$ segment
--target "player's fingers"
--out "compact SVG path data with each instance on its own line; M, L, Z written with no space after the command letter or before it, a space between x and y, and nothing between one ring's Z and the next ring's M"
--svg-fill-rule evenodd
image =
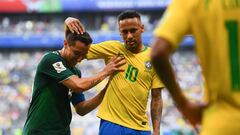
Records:
M118 69L119 72L124 72L126 70L119 68Z
M85 32L85 28L84 27L80 21L78 21L76 22L79 27L78 28L81 34L83 34Z
M126 64L126 60L124 59L123 59L117 63L116 64L117 68L118 67L122 65Z
M125 70L121 68L113 68L114 72L124 72Z
M78 34L80 34L80 32L79 32L77 27L73 21L70 25L72 30Z
M69 29L72 33L76 32L77 33L76 29L77 29L73 23L70 23L68 27Z
M71 23L67 25L67 26L72 33L74 33L74 30L72 24Z
M111 62L116 63L114 62L117 58L117 56L115 56L111 58L109 62L110 63Z
M125 58L121 56L117 56L117 57L113 62L116 64L125 59Z
M79 34L83 34L82 30L81 32L81 27L78 22L73 22L72 25L74 27L74 31L78 32L76 33Z

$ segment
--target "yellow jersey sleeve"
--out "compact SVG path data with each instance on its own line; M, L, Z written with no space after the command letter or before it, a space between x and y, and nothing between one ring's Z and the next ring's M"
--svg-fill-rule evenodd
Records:
M179 43L182 39L182 38L189 30L190 19L188 15L187 9L185 8L186 6L184 2L184 0L173 0L171 5L168 8L165 13L163 18L159 23L155 30L154 31L154 36L157 37L161 37L167 40L172 46L174 50L178 47ZM180 10L178 9L181 8Z
M151 89L160 88L164 88L165 87L161 80L160 79L157 75L156 72L154 72L153 77L151 88Z
M106 59L104 60L110 59L115 53L116 55L116 51L115 47L117 43L118 44L121 42L117 41L109 40L111 41L107 41L96 44L93 44L91 45L87 55L87 58L88 60L93 59Z

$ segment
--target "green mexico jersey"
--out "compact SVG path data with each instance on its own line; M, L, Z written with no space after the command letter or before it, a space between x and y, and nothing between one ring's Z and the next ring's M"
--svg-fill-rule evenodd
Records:
M71 76L75 74L80 77L81 75L80 71L76 68L69 68L67 65L65 60L61 57L59 52L55 51L46 54L42 59L38 65L34 81L32 100L28 112L27 120L24 127L23 135L70 135L70 127L69 127L71 120L72 116L69 95L69 89L60 82L67 79Z

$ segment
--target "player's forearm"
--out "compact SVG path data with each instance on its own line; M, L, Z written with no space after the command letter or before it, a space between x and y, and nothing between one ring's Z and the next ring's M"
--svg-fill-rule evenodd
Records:
M157 96L158 97L153 97L151 101L151 116L153 128L153 135L159 135L160 131L160 127L162 112L162 101L161 97Z
M177 82L171 65L169 61L170 54L171 50L170 46L166 41L159 39L156 40L159 42L154 42L153 45L151 57L153 62L153 65L158 75L161 79L170 93L173 98L175 102L175 103L179 109L183 108L186 105L187 101L180 88Z
M165 58L161 57L163 58L159 58L158 62L154 64L157 71L156 71L159 76L166 87L170 93L174 100L176 105L181 108L186 104L186 100L185 97L180 89L180 88L176 80L173 70L169 61L168 57Z
M106 92L107 86L100 92L100 93L93 98L92 99L81 102L76 105L75 106L76 112L80 115L82 116L88 113L96 108L102 101Z
M77 81L78 89L77 88L76 92L82 92L90 89L95 86L102 81L108 76L107 74L103 72L99 72L96 76L87 78L83 78L79 79L78 83ZM75 91L74 89L73 91Z

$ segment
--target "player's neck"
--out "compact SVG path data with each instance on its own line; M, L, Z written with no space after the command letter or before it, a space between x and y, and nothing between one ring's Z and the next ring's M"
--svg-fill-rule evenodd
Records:
M63 47L59 52L62 58L65 59L66 62L68 67L75 67L71 65L70 65L66 56L65 49Z
M64 50L64 48L62 48L59 52L61 56L61 57L65 59Z
M137 49L130 51L133 53L139 53L143 51L145 47L144 46L143 44L139 45L138 48L135 48Z

